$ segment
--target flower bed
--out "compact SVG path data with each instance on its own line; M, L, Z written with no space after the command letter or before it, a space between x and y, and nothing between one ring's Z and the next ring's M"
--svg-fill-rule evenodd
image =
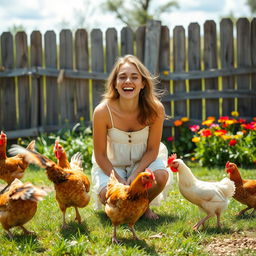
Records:
M227 161L231 161L234 162L240 166L249 167L255 166L256 162L256 119L255 117L250 121L239 118L239 112L233 111L230 116L223 116L218 119L214 117L209 117L200 125L192 125L187 122L182 121L182 119L174 122L175 126L180 128L180 138L176 141L171 137L167 138L167 144L169 151L176 152L181 155L186 156L190 156L191 160L198 160L202 166L224 166ZM182 149L180 145L181 143L185 144ZM190 145L192 140L193 146Z

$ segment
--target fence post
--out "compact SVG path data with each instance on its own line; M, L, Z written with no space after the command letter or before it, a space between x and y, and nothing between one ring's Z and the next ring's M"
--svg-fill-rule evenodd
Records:
M146 29L145 46L144 63L149 70L153 75L156 75L159 71L159 48L160 44L161 26L161 21L151 20L147 23Z

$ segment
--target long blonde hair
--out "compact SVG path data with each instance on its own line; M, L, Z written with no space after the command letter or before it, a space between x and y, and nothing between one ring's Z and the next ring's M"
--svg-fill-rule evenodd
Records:
M156 78L151 75L149 71L136 56L132 55L127 55L118 58L107 80L105 87L105 92L102 98L107 99L114 100L119 98L119 94L115 87L116 87L117 76L121 65L126 63L130 63L134 65L137 69L142 77L142 81L144 88L140 91L139 98L139 105L140 111L138 116L138 120L141 124L146 125L150 125L155 119L159 115L158 106L159 102L158 98L159 94L156 91L155 85L157 81Z

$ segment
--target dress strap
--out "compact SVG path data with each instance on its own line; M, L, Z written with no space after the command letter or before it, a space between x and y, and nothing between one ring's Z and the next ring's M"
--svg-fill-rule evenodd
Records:
M107 108L108 109L111 120L112 128L114 128L114 126L112 114L110 109L108 105L109 104L106 104Z

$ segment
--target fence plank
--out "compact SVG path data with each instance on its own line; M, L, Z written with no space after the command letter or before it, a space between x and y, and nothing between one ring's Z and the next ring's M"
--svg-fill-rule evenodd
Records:
M166 26L162 26L161 29L160 48L161 49L159 57L159 72L162 73L165 71L170 72L170 41L169 28ZM166 96L170 94L170 81L160 81L160 83L158 86L159 89L164 91ZM164 127L163 132L163 137L168 137L172 135L172 131L173 130L168 127ZM171 103L169 102L165 102L167 103L163 103L163 104L165 108L165 112L167 115L171 115Z
M60 83L59 91L60 89L60 106L61 122L63 123L67 122L71 123L75 122L75 99L74 92L75 82L73 79L65 78ZM73 69L73 44L72 33L69 29L65 29L60 32L60 69Z
M185 70L186 60L185 36L185 31L183 27L181 26L177 26L174 28L173 35L173 45L174 71L176 71L180 72ZM180 100L174 102L174 116L179 116L183 117L187 116L186 100ZM186 88L185 81L174 81L173 84L173 94L177 93L186 92ZM181 130L177 128L179 127L175 127L175 139L178 139L180 135Z
M145 41L146 26L140 26L136 31L136 55L141 62L144 62L144 57Z
M40 126L44 123L43 108L44 106L43 81L42 77L32 76L31 93L31 127L35 127ZM31 35L31 56L30 54L31 62L31 66L42 66L42 37L40 32L38 31L33 31Z
M115 28L108 28L106 32L106 69L108 73L110 73L118 56L118 47L117 36L117 32Z
M123 27L121 31L121 56L123 56L127 54L134 54L133 37L133 33L130 27Z
M201 70L201 50L200 31L200 27L198 23L191 23L188 28L188 66L190 71ZM200 99L196 99L194 100L190 100L189 103L189 118L191 118L201 120L202 118L202 100ZM190 80L189 83L189 91L202 91L202 82L201 78L196 80Z
M234 45L233 28L233 24L231 20L232 19L222 19L221 23L220 24L220 51L221 67L224 68L234 68ZM222 106L222 115L227 116L231 114L231 112L235 110L235 100L233 99L223 99ZM223 77L222 80L222 89L225 90L230 89L234 89L234 77L230 76L231 77Z
M253 18L252 22L251 23L251 48L252 66L256 67L256 18ZM251 84L251 88L253 92L256 92L256 74L252 74L251 79L252 77ZM255 117L256 117L256 99L255 97L253 101L252 99L252 116Z
M13 130L17 128L17 120L16 105L15 94L16 90L14 78L1 78L0 81L0 130ZM4 32L1 36L1 52L2 66L6 69L10 69L14 68L14 58L13 39L13 35L9 32Z
M208 70L213 68L217 68L217 42L216 27L216 23L213 21L209 20L204 23L204 38L205 36L204 44L204 64L205 70ZM208 99L205 101L206 111L206 116L213 116L218 117L219 115L219 100L217 99ZM205 89L207 90L214 89L218 89L218 80L217 78L214 78L210 79L205 79Z
M173 47L174 67L174 71L176 72L180 72L185 70L186 56L185 51L186 53L185 46L185 31L183 27L181 26L177 26L174 28L173 35ZM183 116L187 116L186 106L186 102L187 101L183 100L174 103L174 115ZM185 81L174 81L173 86L173 90L174 94L177 92L186 92L186 88Z
M145 51L144 55L145 57L144 62L146 66L153 75L156 75L159 71L159 47L160 43L161 27L161 21L149 20L146 27L145 47Z
M250 67L251 65L251 50L250 25L248 19L244 18L240 18L237 22L237 63L238 67ZM251 116L252 110L252 101L249 99L238 99L238 111L241 116ZM240 89L249 89L250 87L250 75L242 75L237 77L237 88Z
M46 85L45 96L46 102L45 121L47 125L58 125L59 123L59 114L60 104L56 104L56 102L60 102L59 97L57 79L49 76L46 76ZM57 54L56 35L54 31L47 31L44 36L45 54L45 64L46 68L57 68Z
M90 120L90 107L89 86L89 82L90 81L86 80L77 79L76 82L76 89L75 93L76 103L76 118L77 122L82 116L85 120ZM75 46L76 66L76 70L80 70L89 71L89 57L88 36L87 31L83 29L80 29L76 31L75 36Z
M93 29L91 32L91 67L92 71L99 72L104 72L104 59L103 46L102 31L99 29ZM101 99L104 91L104 83L106 82L99 80L94 80L92 81L93 93L93 109L94 109Z
M19 128L23 129L25 128L29 128L31 124L31 101L29 91L29 78L28 76L18 77L18 110L18 124ZM16 67L19 68L28 68L28 53L27 36L25 32L17 32L16 37L15 35L16 47Z

